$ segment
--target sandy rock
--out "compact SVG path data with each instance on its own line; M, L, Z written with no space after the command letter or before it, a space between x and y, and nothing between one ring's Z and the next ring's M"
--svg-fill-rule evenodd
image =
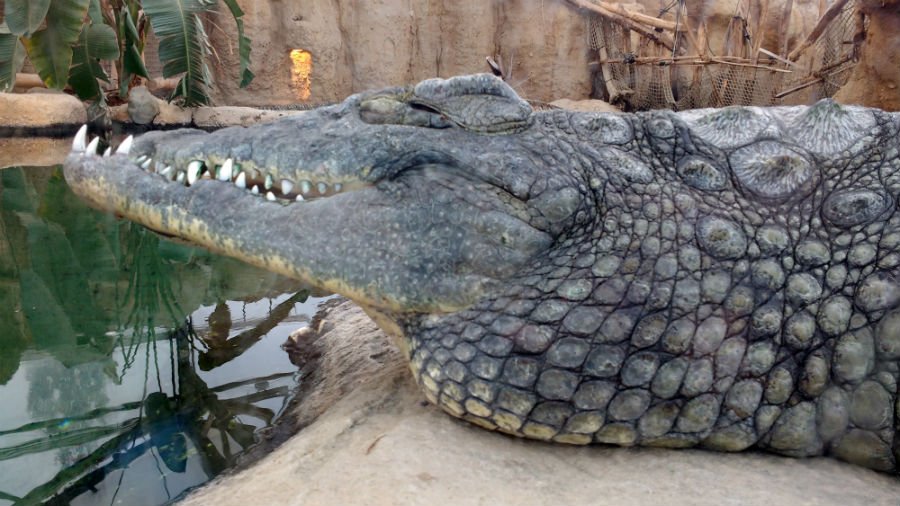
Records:
M14 128L31 128L36 129L86 124L87 120L86 112L82 102L75 97L62 93L36 93L20 94L0 93L0 126Z
M153 126L190 126L193 121L193 117L194 109L184 108L168 102L164 100L158 100L159 112L153 122Z
M72 141L71 137L60 138L50 137L29 137L0 137L0 168L19 166L39 167L50 166L62 163L71 151Z
M325 320L332 326L312 346L330 364L313 390L329 393L311 404L315 413L330 405L318 419L249 469L220 479L188 496L183 504L194 505L418 504L475 504L708 505L896 505L900 492L900 479L826 458L800 460L753 453L729 454L690 450L670 450L552 445L516 439L465 424L426 404L385 336L355 309L344 306ZM354 371L351 388L339 388L347 371ZM343 342L338 352L327 348Z
M282 117L304 113L304 110L265 110L247 107L226 106L218 107L202 107L195 110L193 116L194 125L201 128L215 128L227 126L246 126L273 121Z
M593 99L583 100L559 99L550 103L550 105L564 109L579 112L605 112L618 113L623 111L605 101Z
M222 62L213 68L217 85L215 102L244 105L335 102L362 90L415 83L423 79L490 71L484 57L491 56L502 59L512 86L526 98L546 102L562 96L587 97L591 91L590 58L586 29L586 19L565 1L511 0L500 2L448 2L441 0L376 0L364 6L326 0L312 0L305 2L257 2L238 0L245 13L245 28L253 43L252 69L258 76L247 89L238 89L238 55L236 51L218 51ZM312 53L311 96L304 98L304 81L294 74L289 53L291 49L303 49ZM230 47L236 38L231 17L224 8L213 21L222 29L210 33L214 47Z
M859 2L859 9L867 14L869 22L866 39L862 42L860 61L854 68L848 81L837 93L834 98L839 102L880 108L891 111L900 111L900 35L900 0L867 0Z

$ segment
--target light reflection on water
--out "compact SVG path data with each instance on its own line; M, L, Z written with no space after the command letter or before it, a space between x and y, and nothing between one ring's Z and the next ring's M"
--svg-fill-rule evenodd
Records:
M170 243L136 226L87 208L69 191L57 168L0 170L0 504L163 504L228 468L282 412L297 384L296 369L280 346L290 333L311 317L320 299L311 298L297 283L200 250Z

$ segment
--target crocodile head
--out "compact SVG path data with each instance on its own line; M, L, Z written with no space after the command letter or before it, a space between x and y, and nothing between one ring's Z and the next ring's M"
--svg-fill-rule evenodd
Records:
M96 144L85 152L76 149L66 162L66 176L74 190L92 202L164 234L175 236L351 298L369 310L396 319L397 315L450 312L470 305L550 245L585 202L570 173L551 174L544 163L534 163L532 145L514 142L531 124L532 108L499 80L486 76L426 81L412 88L398 88L353 96L341 104L251 128L229 128L212 133L195 130L151 132L106 157L96 155Z

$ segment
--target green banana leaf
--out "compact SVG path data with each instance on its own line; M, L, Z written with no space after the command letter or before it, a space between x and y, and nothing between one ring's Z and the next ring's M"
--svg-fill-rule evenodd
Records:
M255 76L249 67L250 63L251 41L244 33L243 12L235 0L222 0L229 9L236 22L238 33L238 45L240 61L240 87L243 88L249 85Z
M176 87L173 97L183 97L186 106L207 105L210 101L208 89L212 82L211 74L206 63L207 56L211 53L207 35L198 15L213 8L216 4L214 0L145 0L142 5L155 34L159 39L159 58L163 65L163 77L172 77L184 74Z
M110 26L102 24L85 24L77 42L73 49L73 56L72 65L69 72L69 84L80 99L105 102L105 95L97 80L109 82L109 78L100 65L100 60L115 60L120 55L115 32Z
M16 73L20 71L24 62L25 54L25 48L16 35L0 33L0 92L5 92L11 90L15 83Z
M46 19L46 27L37 31L29 38L25 38L25 44L28 55L43 81L49 88L62 89L68 81L69 71L72 61L73 52L72 47L78 39L88 8L90 0L51 0ZM6 3L8 12L10 4Z
M149 73L145 66L142 54L144 50L144 40L136 25L132 10L137 13L139 5L132 7L126 4L119 15L120 37L122 44L123 51L121 68L122 68L119 86L119 96L127 96L128 89L133 76L138 76L149 79Z
M13 34L18 35L30 36L39 28L47 15L51 4L51 0L6 0L5 3L4 15L6 23Z

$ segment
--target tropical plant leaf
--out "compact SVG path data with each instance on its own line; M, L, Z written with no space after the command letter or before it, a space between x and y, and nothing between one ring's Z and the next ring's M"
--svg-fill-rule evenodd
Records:
M103 23L104 21L101 8L100 0L90 0L88 12L89 17L92 23L97 24Z
M6 0L4 12L6 23L13 34L20 35L29 36L39 29L47 14L51 4L51 0Z
M104 100L103 90L98 83L98 79L109 83L109 78L100 65L100 60L113 60L119 57L118 43L115 32L110 26L102 24L86 24L83 29L78 41L73 50L73 58L69 76L69 84L81 100Z
M210 72L206 64L206 58L210 54L207 37L198 14L212 9L215 5L214 0L144 0L143 7L155 34L159 39L159 57L163 65L163 76L168 78L184 74L173 94L173 98L181 96L187 106L204 105L209 103L208 88L212 83Z
M15 83L16 73L20 71L24 62L25 54L25 49L20 41L18 36L11 34L0 34L0 92L5 92L11 90Z
M34 33L32 37L25 40L25 45L30 59L47 87L61 89L66 85L73 54L72 47L80 35L90 0L52 0L46 18L46 27Z
M238 33L238 46L240 62L240 87L243 88L249 85L255 77L254 73L250 69L251 40L245 35L244 28L243 18L244 13L241 9L236 0L222 0L229 9L236 22Z
M129 8L126 5L121 12L120 19L122 43L123 50L119 88L119 92L120 96L127 96L128 89L133 75L137 75L149 79L149 73L146 69L142 54L144 49L144 40L135 23Z

